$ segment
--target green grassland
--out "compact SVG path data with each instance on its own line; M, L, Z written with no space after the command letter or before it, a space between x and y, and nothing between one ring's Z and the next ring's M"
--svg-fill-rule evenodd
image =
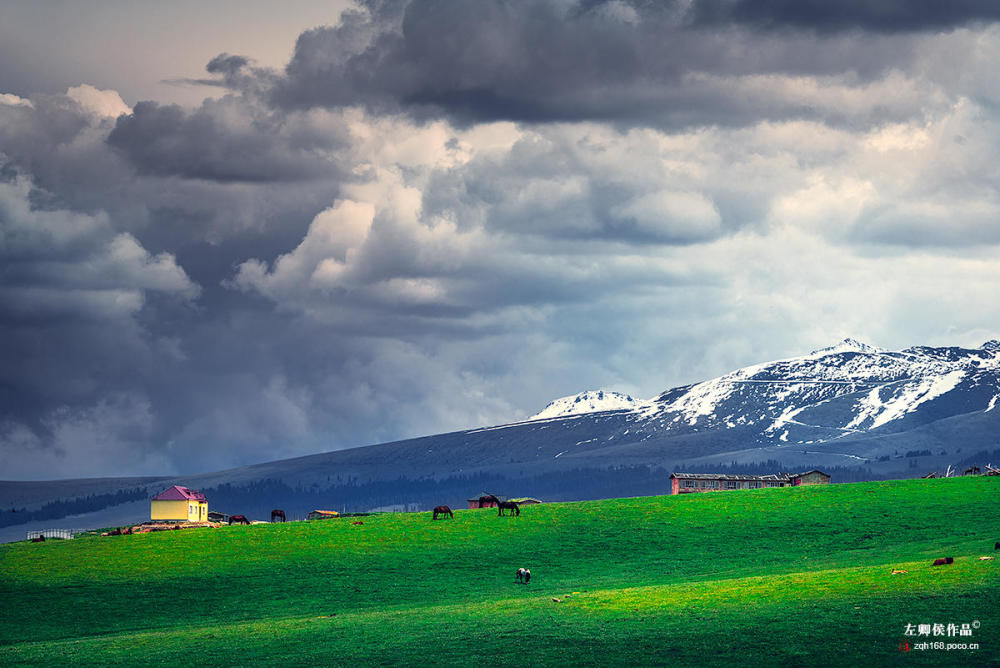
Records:
M1000 665L1000 563L980 560L1000 538L1000 478L899 481L525 506L520 517L498 518L493 510L456 511L454 520L431 521L428 513L377 515L353 526L348 519L0 545L0 664L139 665L173 662L200 665L663 665L678 662L695 665L764 661L768 665ZM971 638L905 638L906 624L967 623L978 622ZM903 641L978 642L978 651L899 651ZM534 576L529 586L514 583L514 570L528 566ZM932 558L955 556L952 566L931 567Z

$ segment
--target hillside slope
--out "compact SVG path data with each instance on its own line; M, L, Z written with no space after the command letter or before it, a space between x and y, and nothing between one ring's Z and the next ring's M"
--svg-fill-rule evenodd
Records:
M431 521L428 513L370 516L360 524L334 520L0 546L0 597L15 614L0 617L0 659L6 664L142 664L183 661L195 654L201 663L383 664L529 665L543 662L617 664L754 660L802 665L894 660L907 623L975 623L979 654L932 652L906 657L919 665L983 665L1000 657L1000 569L995 561L980 561L1000 535L1000 516L982 510L994 506L1000 489L998 477L873 483L542 505L525 508L520 517L499 517L491 510L458 511L454 520ZM513 582L515 568L530 567L534 577L527 587ZM952 567L932 568L931 559L948 555L957 559ZM892 567L909 572L890 576Z

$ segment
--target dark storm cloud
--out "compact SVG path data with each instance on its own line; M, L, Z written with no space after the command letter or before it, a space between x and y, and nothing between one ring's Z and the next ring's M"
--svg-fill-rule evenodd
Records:
M116 131L116 119L92 115L67 96L34 96L32 106L0 104L0 168L31 177L28 196L35 207L106 215L114 227L140 236L154 251L181 249L196 265L217 266L219 253L233 252L206 282L217 285L231 264L263 245L294 243L315 213L330 202L337 192L344 163L338 152L345 142L345 129L336 119L323 119L318 124L300 114L283 114L280 120L261 112L251 100L207 100L204 106L188 112L151 103L139 104L141 117L120 117L135 120L118 140L148 135L154 146L144 148L126 145L121 149L111 146L108 137ZM208 246L212 260L200 257ZM159 127L164 136L151 136ZM278 236L268 239L271 230Z
M991 22L1000 19L1000 5L990 0L959 0L948 2L933 0L846 0L835 2L820 0L699 0L691 5L690 21L695 26L742 24L760 28L804 28L824 32L840 31L853 29L880 32L934 31L945 30L977 22Z
M247 57L236 55L231 55L227 53L223 53L213 58L206 66L206 71L212 74L222 74L226 76L232 76L236 74L243 68L249 65L250 61Z
M189 112L176 105L161 106L153 102L139 102L130 116L121 116L108 138L108 143L123 154L142 173L221 181L269 182L295 180L310 176L335 173L335 167L327 153L337 147L337 138L328 135L288 132L284 119L254 113L252 109L231 99L206 101L200 109Z
M886 117L886 109L844 109L786 91L764 93L742 85L733 78L759 76L813 76L841 78L829 83L857 89L911 60L914 46L906 30L945 28L992 17L999 12L984 4L966 3L953 14L934 12L931 3L921 3L909 14L896 4L866 13L860 3L850 3L840 12L840 3L717 3L674 4L609 2L582 4L539 1L515 3L498 0L476 3L439 0L392 5L393 12L378 3L344 15L339 26L318 28L302 34L283 77L275 78L270 95L273 103L293 108L363 105L376 112L406 111L418 119L442 115L461 123L506 119L529 122L592 120L648 124L671 128L718 124L737 126L765 119L812 118L835 122L870 124ZM855 27L856 32L816 35L807 30L761 31L756 27L821 28L827 15L833 26ZM867 28L898 34L871 41L865 37ZM892 16L900 16L899 30L888 31Z

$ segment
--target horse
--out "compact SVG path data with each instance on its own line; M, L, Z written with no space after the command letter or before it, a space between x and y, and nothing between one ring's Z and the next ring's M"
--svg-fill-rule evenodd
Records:
M974 465L963 472L963 475L977 475L981 474L981 469L977 466Z
M270 521L274 522L276 518L280 518L281 522L286 522L286 516L284 511L280 509L275 509L271 511L271 517Z
M499 504L499 500L495 495L490 494L479 497L478 502L480 508L489 507L490 503L494 505Z
M512 515L519 516L520 512L517 502L503 501L498 503L498 516L504 516L504 510L510 510Z
M229 519L229 525L237 524L241 524L248 525L250 524L249 520L243 515L232 515Z
M433 508L433 515L432 519L437 520L439 515L445 516L446 514L449 518L453 519L453 511L446 505L441 505Z

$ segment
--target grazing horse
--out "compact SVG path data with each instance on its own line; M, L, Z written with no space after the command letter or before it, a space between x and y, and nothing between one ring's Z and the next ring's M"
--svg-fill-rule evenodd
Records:
M946 565L953 564L954 560L953 557L947 557L945 558L941 558L935 559L932 565L933 566Z
M243 515L232 515L229 519L229 525L237 524L241 524L248 525L250 524L249 520Z
M280 518L281 522L286 522L286 516L284 510L280 509L275 509L271 511L271 520L272 524L276 518Z
M517 502L503 501L498 503L498 516L504 516L504 510L510 510L512 515L519 516L520 512Z
M442 505L434 508L433 511L433 515L432 519L437 520L439 515L443 516L447 515L449 518L453 519L453 511L446 505Z

